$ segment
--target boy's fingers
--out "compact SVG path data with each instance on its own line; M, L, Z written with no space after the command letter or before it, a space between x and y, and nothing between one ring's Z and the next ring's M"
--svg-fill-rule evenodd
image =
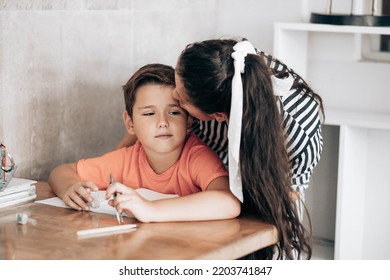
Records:
M122 184L118 183L114 183L107 188L106 193L106 199L108 199L115 193L124 193L125 190L126 192L127 187Z
M89 209L89 205L88 207L87 202L92 201L93 197L91 195L91 191L97 191L98 187L90 181L82 181L72 185L63 198L64 202L72 208L76 209L77 210L84 210L88 211Z
M96 185L89 181L84 181L80 182L80 187L76 188L75 191L86 201L92 201L93 199L93 198L90 193L92 192L90 191L97 191L98 189Z
M116 205L116 210L120 213L124 212L123 211L123 209L120 203Z
M87 204L86 204L84 199L88 199L85 197L81 197L81 194L77 193L73 193L69 196L71 201L80 207L84 210L89 210L89 208ZM84 192L86 192L85 189ZM87 195L89 196L88 193Z
M83 187L86 188L87 188L93 191L98 191L98 188L93 182L89 181L82 181L80 182Z
M114 183L114 184L109 186L106 191L106 199L108 199L115 193L119 194L118 195L118 197L122 195L130 195L134 193L135 191L135 190L120 183Z
M127 194L121 194L117 195L115 199L114 200L115 204L117 205L124 202L130 202L130 203L139 196L138 193L133 190L134 189L129 188L129 190L125 193Z
M76 210L82 210L82 208L80 206L73 202L73 200L69 197L65 198L64 197L64 201L67 205Z
M113 185L110 185L106 190L105 198L106 200L111 198L111 196L115 191L115 189Z

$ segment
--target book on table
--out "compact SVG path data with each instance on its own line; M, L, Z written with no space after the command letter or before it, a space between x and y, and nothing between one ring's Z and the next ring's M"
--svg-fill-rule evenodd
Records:
M36 181L27 179L17 178L12 178L8 185L4 190L0 192L0 208L32 201L36 198Z

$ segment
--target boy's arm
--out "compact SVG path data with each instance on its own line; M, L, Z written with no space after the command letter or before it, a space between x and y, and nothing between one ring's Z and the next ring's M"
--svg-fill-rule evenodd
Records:
M228 177L224 176L225 177L219 177L213 180L205 191L173 199L172 201L164 200L157 201L155 206L157 209L153 218L154 221L162 221L172 219L172 221L185 221L208 220L229 219L237 217L241 211L241 206L240 201L230 192Z
M88 201L92 201L92 197L90 194L91 191L97 191L98 189L96 185L89 181L81 181L77 173L76 163L70 163L59 166L52 170L49 177L48 182L50 186L56 195L63 199L64 202L71 207L78 210L89 210L87 203Z
M240 213L241 209L241 205L238 199L230 192L228 182L228 177L224 176L215 179L210 183L206 191L196 193L189 195L176 198L158 200L151 202L146 200L141 197L133 190L121 184L115 184L107 189L107 196L116 191L121 194L114 201L110 201L110 204L117 207L118 211L127 211L142 222L156 222L179 221L190 221L209 220L228 219L237 217Z

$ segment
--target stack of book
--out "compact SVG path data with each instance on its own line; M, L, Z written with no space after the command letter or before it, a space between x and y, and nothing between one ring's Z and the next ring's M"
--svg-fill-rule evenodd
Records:
M36 198L36 188L35 184L38 182L32 180L17 178L12 178L8 185L4 190L0 192L0 208L32 201Z

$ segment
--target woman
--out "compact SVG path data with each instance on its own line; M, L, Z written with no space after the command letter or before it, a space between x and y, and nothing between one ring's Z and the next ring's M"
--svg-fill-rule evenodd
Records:
M303 226L293 198L293 190L302 194L319 159L322 149L322 143L320 115L323 111L321 97L315 94L302 78L280 61L260 51L256 51L248 41L240 41L229 39L222 40L209 40L188 45L178 59L175 75L176 85L174 97L180 101L180 105L194 117L193 130L204 142L214 150L229 167L229 182L231 190L242 201L242 212L258 216L277 227L279 234L279 243L252 255L247 258L266 258L291 259L311 256L311 235Z

